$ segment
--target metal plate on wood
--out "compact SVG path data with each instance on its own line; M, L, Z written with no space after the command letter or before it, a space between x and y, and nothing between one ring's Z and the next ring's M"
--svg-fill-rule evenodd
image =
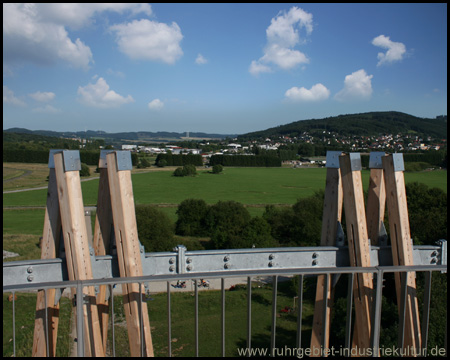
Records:
M339 168L339 156L343 153L340 151L327 151L326 156L326 167L329 168Z
M100 154L99 163L99 168L107 168L107 164L106 155L109 153L113 152L115 150L101 150Z
M394 169L395 172L400 171L404 171L404 165L403 154L401 153L396 153L392 154L393 159Z
M63 149L51 149L49 153L49 155L48 168L53 169L55 168L54 159L54 154L63 151Z
M127 150L123 150L125 151L116 151L117 169L119 171L126 170L130 170L132 169L131 152Z
M360 171L362 168L361 164L361 160L360 153L349 153L351 165L351 170L354 171Z
M386 155L385 152L371 152L370 155L369 164L369 168L372 169L382 169L382 160L380 159Z
M81 170L81 166L80 155L79 150L64 150L63 153L64 170L65 172L72 171L79 171Z

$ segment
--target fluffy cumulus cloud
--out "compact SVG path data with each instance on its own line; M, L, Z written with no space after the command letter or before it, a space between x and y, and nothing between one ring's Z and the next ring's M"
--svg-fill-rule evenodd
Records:
M170 64L175 63L183 54L180 44L183 37L179 26L174 22L170 25L146 19L136 20L132 22L110 26L110 30L116 33L119 50L132 59L159 61Z
M274 18L272 18L271 23L266 30L267 43L264 49L264 54L260 59L252 61L248 71L254 75L264 72L272 72L271 66L274 65L284 70L290 69L300 64L310 62L307 56L293 47L305 42L300 36L299 30L305 29L306 35L310 35L313 29L312 14L308 13L300 8L294 6L287 12L281 12Z
M293 87L287 90L285 94L285 97L290 100L296 102L311 102L316 101L325 100L330 96L330 92L323 84L319 83L312 86L309 90L303 87L299 88L297 87Z
M53 100L55 97L55 93L51 92L43 92L37 91L37 92L29 94L30 97L37 101L42 102L47 102Z
M164 103L159 99L155 99L148 103L148 107L150 110L154 110L158 111L162 109L164 107Z
M381 53L383 52L378 53L378 57L379 61L376 66L382 66L380 65L391 63L402 60L406 52L406 47L403 43L391 41L389 37L384 35L380 35L372 40L372 45L386 49L387 49L386 53Z
M8 86L3 85L3 103L22 107L26 106L26 103L22 100L19 98L15 96L14 92L7 87Z
M48 3L9 3L3 5L3 60L8 64L14 64L18 62L29 62L44 65L50 65L60 60L74 67L87 69L93 60L92 50L80 39L71 39L66 28L77 29L89 24L95 14L107 11L122 13L127 11L133 14L140 13L151 14L151 7L147 4L127 4L111 3L107 4L81 3L76 4Z
M335 99L339 101L365 100L370 98L372 94L372 87L371 80L373 76L366 73L364 69L361 69L351 74L346 76L344 82L344 88L335 95Z
M78 89L79 101L83 104L89 106L100 108L115 108L125 104L134 102L134 99L129 95L126 97L123 96L110 89L110 88L106 81L101 77L99 77L96 83L91 83L83 87L81 85Z

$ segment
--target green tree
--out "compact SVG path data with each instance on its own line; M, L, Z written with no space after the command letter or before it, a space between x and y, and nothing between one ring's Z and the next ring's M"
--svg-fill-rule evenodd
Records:
M223 170L223 166L221 164L217 164L213 166L212 171L213 174L218 174L222 172Z
M149 205L136 205L136 217L139 239L144 247L146 252L172 251L177 244L176 243L174 235L174 227L172 222L167 215L153 206Z
M84 163L81 163L81 167L80 174L81 177L86 177L90 176L90 170L88 166Z
M205 236L209 233L206 228L205 219L208 212L208 206L203 199L186 199L179 204L176 214L179 216L176 223L176 234L180 235L189 236Z
M258 248L277 247L277 242L273 238L271 234L271 228L267 221L261 217L255 217L250 220L241 230L239 234L230 237L229 242L230 248L251 248L253 247Z

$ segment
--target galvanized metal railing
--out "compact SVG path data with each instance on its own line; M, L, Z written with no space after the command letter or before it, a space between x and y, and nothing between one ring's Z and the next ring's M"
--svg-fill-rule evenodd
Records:
M351 349L352 304L354 276L359 273L372 273L376 279L376 285L373 297L372 318L373 328L371 342L372 354L377 354L380 347L381 313L382 309L381 300L384 274L391 273L425 272L424 296L421 322L422 348L416 350L426 356L429 323L431 284L431 275L433 271L447 272L447 241L441 240L437 246L414 246L414 266L392 266L389 247L371 247L371 262L374 266L365 268L348 266L348 251L346 247L286 248L195 251L188 252L184 246L178 246L174 252L160 253L142 253L143 265L145 277L119 278L115 256L92 257L93 270L95 279L79 281L67 281L64 259L7 262L3 264L3 292L13 292L13 343L15 356L15 304L14 293L22 291L44 290L45 296L48 289L76 288L76 294L83 294L83 289L88 286L108 285L111 294L115 285L127 283L138 283L141 289L154 282L167 282L168 340L168 356L172 356L171 317L171 282L179 280L195 280L195 355L199 356L199 332L198 291L197 283L199 279L221 279L221 332L222 356L225 356L225 279L239 277L247 278L247 348L252 349L252 328L251 307L252 291L251 282L255 277L264 276L272 278L273 297L272 301L271 320L270 354L274 354L276 343L277 288L279 276L298 275L300 279L298 292L297 333L296 345L298 349L302 348L301 338L304 277L325 274L327 282L331 281L336 282L336 277L342 274L349 274L347 301L347 315L344 348ZM398 347L403 349L406 294L407 281L402 281L401 299L399 300L400 312ZM84 326L77 326L77 355L84 356ZM76 298L77 324L83 324L83 313L84 299ZM112 355L115 356L114 311L112 311ZM328 306L324 295L324 312ZM114 297L111 296L111 305L114 310ZM142 323L142 311L140 317Z

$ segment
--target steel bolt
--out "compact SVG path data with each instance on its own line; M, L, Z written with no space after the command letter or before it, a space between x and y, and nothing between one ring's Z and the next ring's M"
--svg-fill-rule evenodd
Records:
M224 261L226 262L230 260L230 258L228 255L224 257Z
M229 269L230 266L227 262L225 265L224 263L224 268L227 269Z
M318 257L318 254L317 253L313 253L312 256L313 260L314 259Z
M270 260L274 259L275 255L274 257L274 254L270 254L269 257Z
M175 268L173 265L169 267L169 271L173 272L175 269Z
M31 274L33 272L33 268L31 266L27 268L27 273Z
M273 263L271 260L268 265L270 267L274 266L273 265Z
M192 263L192 259L191 258L187 258L186 262L189 264Z
M28 281L30 282L34 280L34 279L33 275L29 275L27 278Z
M188 265L186 269L189 271L192 270L192 266L190 265Z
M169 264L174 264L175 261L174 258L170 258L169 260Z
M318 261L317 260L313 260L312 263L312 265L317 265Z
M431 260L431 264L433 264L437 263L437 259L436 258L432 258Z

